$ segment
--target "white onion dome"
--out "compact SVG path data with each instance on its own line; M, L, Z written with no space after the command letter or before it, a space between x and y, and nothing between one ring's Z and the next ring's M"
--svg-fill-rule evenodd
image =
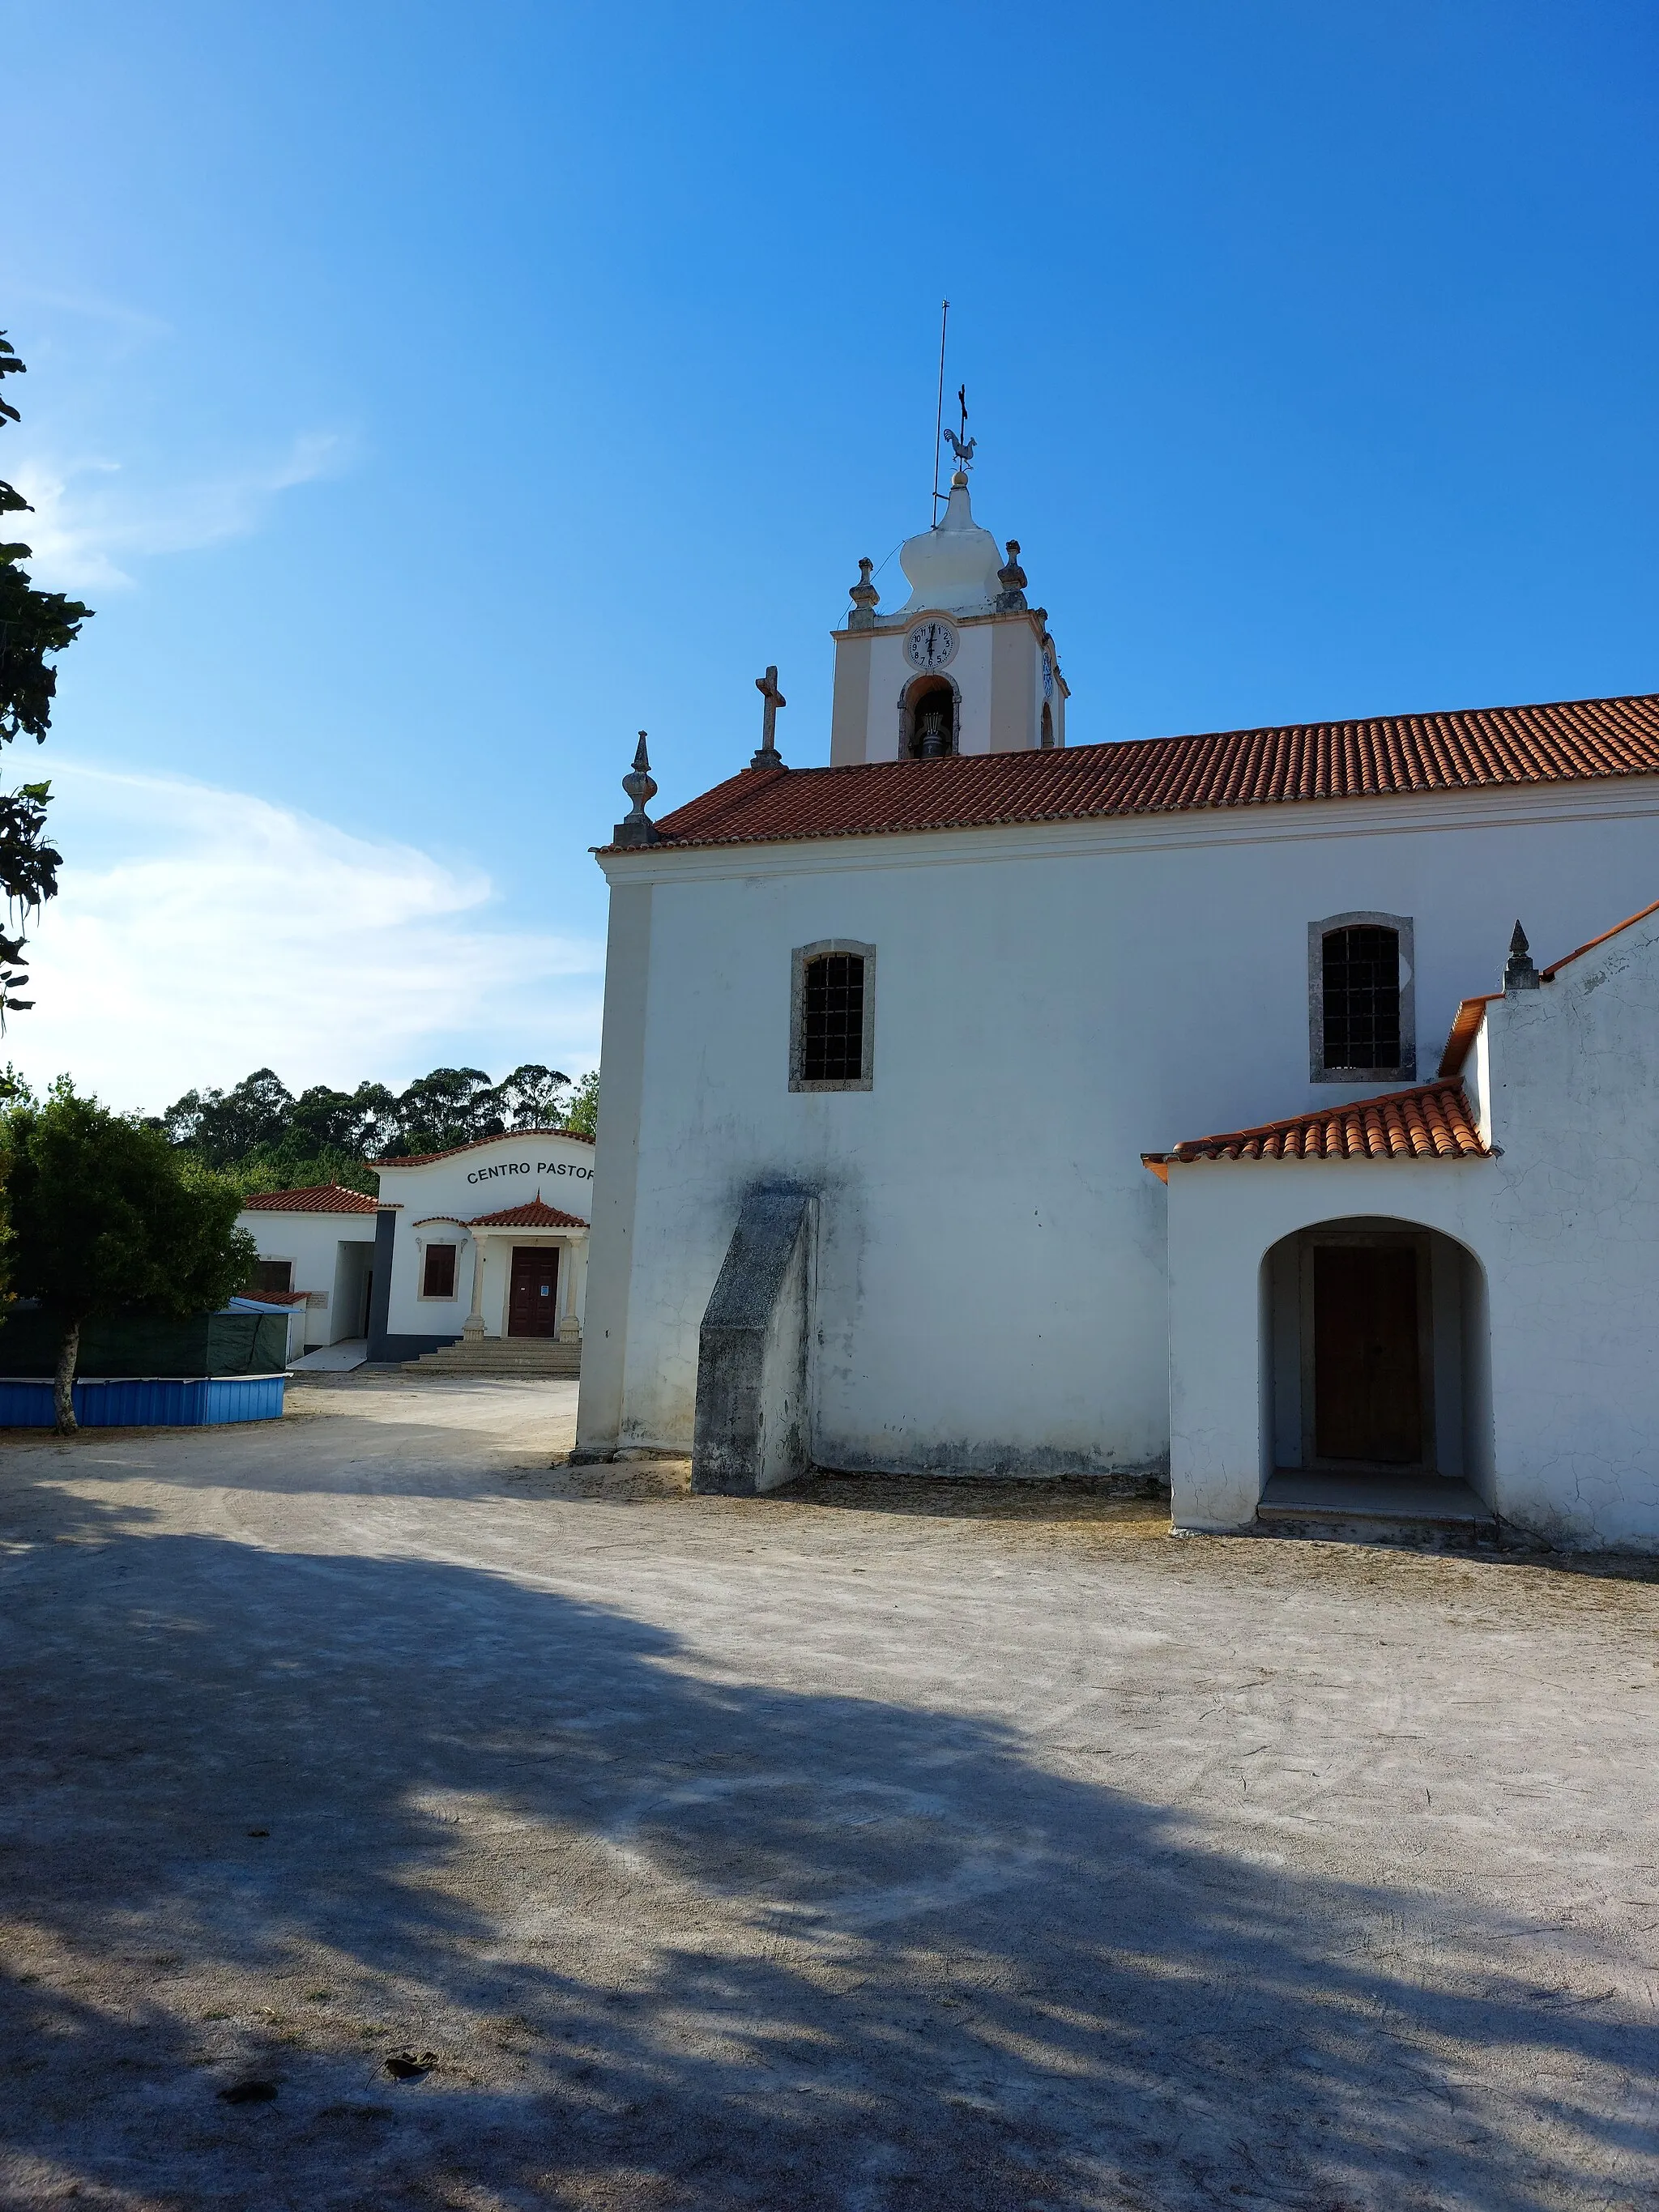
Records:
M966 475L958 470L952 477L946 512L935 528L906 540L899 551L901 566L912 587L910 599L896 611L898 617L927 610L963 613L991 611L1002 587L997 574L1003 556L993 536L973 520Z

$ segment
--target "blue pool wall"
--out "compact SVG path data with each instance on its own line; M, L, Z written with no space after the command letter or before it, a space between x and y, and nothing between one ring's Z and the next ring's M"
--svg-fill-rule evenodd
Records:
M285 1374L186 1378L147 1377L77 1380L72 1389L76 1421L84 1427L163 1427L222 1425L280 1418L283 1412ZM53 1386L50 1380L0 1377L0 1428L51 1428L55 1423Z

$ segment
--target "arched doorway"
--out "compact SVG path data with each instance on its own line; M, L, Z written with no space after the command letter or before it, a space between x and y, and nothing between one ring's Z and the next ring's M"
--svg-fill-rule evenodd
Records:
M1350 1217L1313 1224L1280 1240L1263 1258L1265 1474L1361 1480L1373 1489L1447 1477L1490 1501L1492 1481L1486 1280L1480 1263L1468 1249L1427 1225L1382 1217Z
M907 685L900 702L899 758L937 757L956 753L959 749L960 725L960 694L952 678L935 672L920 676Z

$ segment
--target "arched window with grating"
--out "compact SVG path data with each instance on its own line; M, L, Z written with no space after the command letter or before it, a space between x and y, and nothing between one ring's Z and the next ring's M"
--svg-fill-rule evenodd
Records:
M1411 920L1370 911L1334 916L1310 926L1310 998L1311 1074L1316 1081L1414 1080L1415 1073Z
M793 957L790 1089L807 1091L871 1089L872 1085L875 947L848 940L825 940L797 949Z

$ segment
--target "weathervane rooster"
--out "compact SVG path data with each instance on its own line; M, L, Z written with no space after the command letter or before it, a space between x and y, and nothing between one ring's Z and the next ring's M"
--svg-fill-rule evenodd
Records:
M966 438L968 413L964 384L958 391L962 435L945 428L944 436L953 450L959 468L964 471L971 466L977 442L976 438Z

